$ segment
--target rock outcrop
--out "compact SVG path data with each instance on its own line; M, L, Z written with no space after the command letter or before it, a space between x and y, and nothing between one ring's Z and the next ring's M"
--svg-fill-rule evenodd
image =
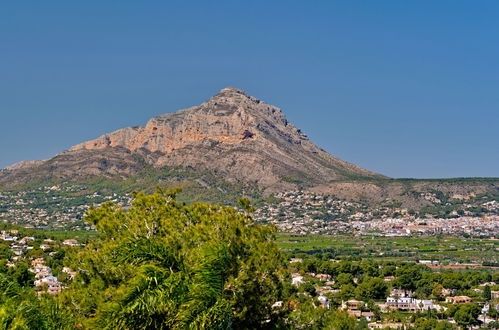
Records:
M347 199L363 200L375 203L386 200L400 201L404 206L415 208L429 204L419 193L437 190L449 193L497 194L499 190L498 179L454 180L392 180L336 158L315 145L295 126L290 123L280 109L255 98L236 88L225 88L209 100L197 106L152 118L143 126L125 128L78 145L48 160L22 162L0 170L0 189L28 183L32 186L49 184L53 182L82 181L97 182L103 180L121 181L130 177L129 183L134 182L130 189L147 189L160 181L172 185L199 185L223 192L228 186L239 195L246 191L273 192L305 188L315 192Z
M44 163L44 160L28 160L26 161L21 161L5 167L5 170L16 171L14 170L26 169L34 167L40 165Z
M133 152L144 151L155 155L147 161L156 167L167 166L179 166L214 172L230 180L255 183L262 188L276 190L291 188L298 183L308 186L333 180L355 177L381 177L381 175L368 171L334 157L315 145L296 127L288 122L283 112L277 107L267 104L237 88L224 88L215 96L198 106L152 118L143 126L125 128L84 143L72 147L70 151L89 150L105 150L109 148L123 148Z

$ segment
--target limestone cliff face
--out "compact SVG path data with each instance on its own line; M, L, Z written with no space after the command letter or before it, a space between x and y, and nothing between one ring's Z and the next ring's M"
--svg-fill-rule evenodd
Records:
M288 123L280 109L262 102L235 88L226 88L206 102L198 106L153 118L143 127L133 127L125 128L103 136L97 139L74 146L71 150L88 149L101 149L109 147L123 147L132 151L142 148L152 152L168 153L181 148L207 140L228 144L240 144L251 140L262 139L262 129L272 128L287 132L290 138L300 141L303 137L296 128Z
M379 175L333 157L315 145L296 127L289 123L280 109L259 100L236 88L224 88L215 96L198 106L152 118L145 126L125 128L84 143L71 147L71 151L88 150L105 150L109 148L123 148L133 152L146 152L155 154L147 158L149 163L155 166L180 166L209 171L221 175L230 180L253 183L267 189L276 190L292 188L296 183L311 185L337 179L356 177L381 177Z

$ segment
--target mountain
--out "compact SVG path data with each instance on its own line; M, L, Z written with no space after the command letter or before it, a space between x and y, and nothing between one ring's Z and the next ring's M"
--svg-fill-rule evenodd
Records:
M87 179L95 177L126 178L135 175L148 168L178 168L211 173L231 182L251 184L267 192L293 189L299 186L309 187L332 181L362 178L380 179L384 176L361 168L332 156L309 140L301 130L289 122L280 109L247 94L239 89L230 87L224 89L204 103L190 108L158 116L149 120L145 126L128 127L102 136L94 140L81 143L47 161L26 162L8 167L0 173L0 184L18 184L37 179L51 178L77 180Z
M85 191L91 193L98 190L122 194L134 190L152 190L159 184L168 187L179 186L188 192L185 201L203 200L212 202L233 203L242 195L257 197L275 192L302 189L343 199L362 201L374 205L381 203L393 202L404 207L417 209L434 205L428 196L433 194L486 196L497 199L499 195L499 178L466 178L427 180L391 179L336 158L311 142L301 130L289 122L280 109L247 94L238 88L225 88L205 102L197 106L152 118L143 126L127 127L74 146L50 159L41 161L25 161L0 170L0 189L11 190L36 189L62 183L84 183Z

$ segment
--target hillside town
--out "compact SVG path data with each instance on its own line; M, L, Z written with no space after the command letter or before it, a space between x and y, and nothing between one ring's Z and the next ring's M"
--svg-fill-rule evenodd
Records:
M105 202L110 201L120 205L129 205L131 198L129 194L121 195L115 193L107 194L89 191L85 186L75 185L56 185L18 191L0 191L0 221L29 228L33 228L55 230L93 230L92 225L83 221L83 216L90 206L97 206Z
M431 294L432 298L419 298L422 294L421 288L415 291L408 289L399 289L398 276L386 276L378 280L382 283L374 285L381 288L376 298L355 299L353 293L348 293L350 289L346 290L346 286L354 287L344 282L344 278L341 274L335 277L325 274L303 271L303 267L297 266L305 261L300 258L291 258L290 265L292 271L292 283L303 296L311 297L318 308L346 311L348 315L360 321L364 321L369 329L409 329L416 326L410 319L402 317L402 315L440 315L439 321L457 326L455 317L448 317L454 313L452 311L465 306L475 306L477 323L483 326L471 326L472 329L495 327L499 316L497 312L499 308L499 285L494 282L483 282L468 291L473 293L473 298L465 295L459 295L460 290L436 286ZM360 286L360 278L352 278L352 284L357 285L357 291ZM281 304L277 302L273 308L280 308ZM490 297L483 293L489 289ZM331 262L340 263L339 259Z
M441 234L468 237L496 237L499 230L499 202L492 197L469 195L455 195L445 198L435 193L426 193L421 196L435 206L418 211L401 207L397 203L390 201L373 205L365 203L343 200L332 197L304 191L294 191L282 193L277 193L270 202L259 203L253 217L261 223L273 223L283 232L300 235L329 235L340 234L396 236L432 235ZM92 206L97 206L109 200L120 206L129 206L132 198L129 194L105 193L91 192L87 187L72 184L51 186L21 191L0 191L0 221L29 228L57 230L93 230L92 225L83 221L84 213Z
M49 238L44 238L29 236L16 229L2 230L0 234L0 244L8 249L4 254L4 258L0 259L6 261L5 266L9 268L16 269L23 265L28 265L27 271L33 274L31 285L35 287L36 292L39 296L44 293L52 295L58 295L64 288L64 283L74 280L76 273L66 266L56 270L46 264L46 258L55 259L57 255L64 247L81 247L82 245L77 239L64 239L59 241ZM57 277L64 276L64 281Z
M387 201L384 205L369 206L358 202L347 201L308 192L297 191L275 194L278 201L259 208L255 213L255 218L262 222L275 224L280 231L300 235L326 235L343 234L393 236L431 235L440 234L469 237L496 237L499 232L499 203L495 200L486 198L473 200L468 196L454 196L441 206L442 201L434 194L425 194L424 197L436 204L434 213L423 213L391 204ZM438 205L447 212L445 217L438 216L440 211Z

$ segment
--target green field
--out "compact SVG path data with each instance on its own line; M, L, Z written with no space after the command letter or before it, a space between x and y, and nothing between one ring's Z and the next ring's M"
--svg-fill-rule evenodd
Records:
M294 255L330 252L334 258L349 258L354 259L371 258L376 260L395 261L438 260L441 264L468 263L473 263L499 266L499 240L437 237L364 237L342 236L312 236L296 237L282 233L277 235L277 243L284 250Z

